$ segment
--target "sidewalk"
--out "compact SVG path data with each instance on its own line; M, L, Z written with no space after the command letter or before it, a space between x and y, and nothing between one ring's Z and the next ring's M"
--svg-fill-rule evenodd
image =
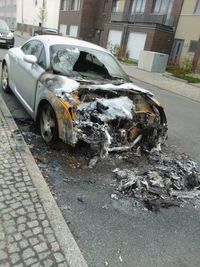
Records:
M25 41L32 37L29 33L25 32L23 32L23 36L20 31L16 31L15 30L14 35L16 35L25 40Z
M0 267L6 267L13 266L17 267L30 266L35 267L46 266L48 267L53 266L60 267L64 266L77 267L87 267L87 265L57 205L50 192L48 187L37 166L15 123L10 114L0 94L0 210L1 214L0 219Z
M137 66L122 64L122 66L125 71L129 76L133 78L155 86L160 88L161 89L167 90L172 92L183 96L193 100L196 101L200 102L200 87L190 84L180 80L167 77L163 74L158 73L148 72L137 68Z

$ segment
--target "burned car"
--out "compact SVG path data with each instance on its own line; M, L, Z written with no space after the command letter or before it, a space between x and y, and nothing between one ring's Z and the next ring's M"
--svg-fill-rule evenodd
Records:
M13 91L16 96L31 116L38 124L40 128L41 135L45 142L52 143L58 138L67 143L74 146L79 140L83 141L99 151L101 155L105 155L113 151L124 151L129 150L138 145L150 149L155 147L159 147L161 143L165 141L167 130L167 123L165 114L163 109L159 102L154 99L152 93L133 84L122 68L120 64L110 52L96 45L76 39L57 36L46 36L33 37L19 48L14 48L10 49L4 58L2 64L2 79L1 77L2 89L6 92Z

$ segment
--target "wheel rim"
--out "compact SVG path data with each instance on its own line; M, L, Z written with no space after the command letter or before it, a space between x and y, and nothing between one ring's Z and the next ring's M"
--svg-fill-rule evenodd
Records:
M55 122L55 118L53 112L49 106L45 106L47 107L44 107L41 113L40 120L40 124L41 134L44 140L48 143L52 141L54 136L56 124Z
M5 90L7 89L8 85L8 75L7 66L5 65L3 66L2 77L2 89Z

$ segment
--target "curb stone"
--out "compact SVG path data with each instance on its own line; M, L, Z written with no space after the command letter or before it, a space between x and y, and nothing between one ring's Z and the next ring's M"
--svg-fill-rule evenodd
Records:
M163 76L170 79L179 81L180 82L185 83L191 86L198 88L200 88L200 83L190 83L185 80L181 79L177 77L173 76L166 72L167 73L163 73Z
M36 187L39 197L56 236L59 242L61 248L65 256L66 260L70 267L88 267L88 266L76 242L65 221L50 191L48 186L45 181L29 149L21 135L17 134L17 138L15 138L15 141L20 148L20 153L25 163L27 169L34 185ZM19 130L6 105L0 93L0 108L5 119L9 126L9 130L15 135L15 131L19 132Z
M189 84L187 81L174 76L167 73L164 73L161 75L167 78L181 82L188 84ZM193 87L193 84L192 85Z

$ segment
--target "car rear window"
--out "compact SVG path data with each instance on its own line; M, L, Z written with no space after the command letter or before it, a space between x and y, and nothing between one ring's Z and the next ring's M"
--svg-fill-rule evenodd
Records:
M9 31L9 28L7 24L5 24L7 23L2 20L0 20L0 29L7 31Z

